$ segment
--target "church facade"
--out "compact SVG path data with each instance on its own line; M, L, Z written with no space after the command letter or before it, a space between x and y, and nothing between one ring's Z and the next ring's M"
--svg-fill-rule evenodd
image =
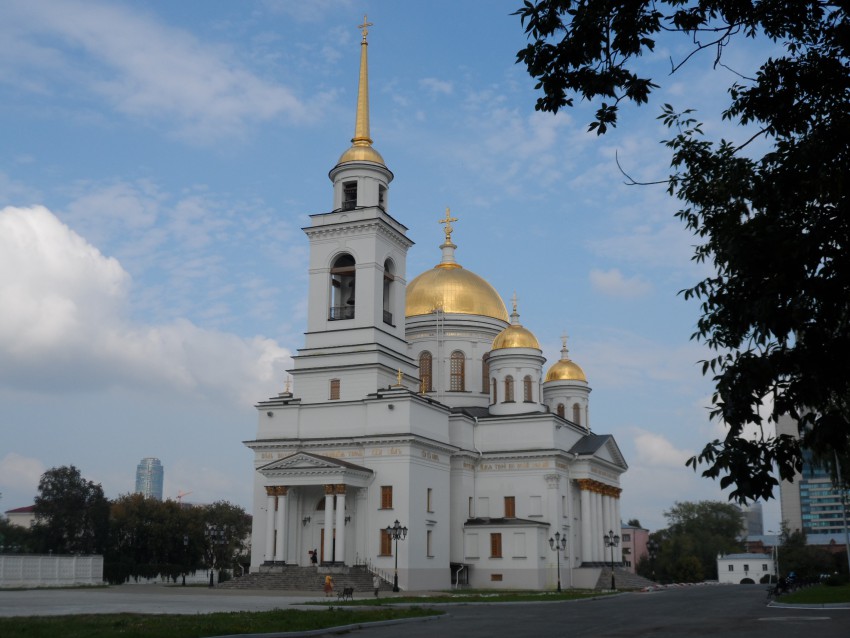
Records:
M256 439L244 442L254 453L252 571L285 564L309 565L315 549L320 563L336 570L363 563L382 574L395 576L402 590L446 589L456 582L479 588L549 589L560 579L564 586L592 587L611 555L602 538L610 530L620 530L620 477L628 467L612 436L591 432L588 385L583 369L569 358L565 340L560 359L548 368L536 337L521 324L515 300L510 314L493 286L456 262L453 221L447 209L438 265L408 281L406 254L412 244L405 226L390 214L390 185L394 177L369 137L367 30L363 26L355 138L328 175L334 187L331 212L314 215L305 231L310 244L308 314L304 347L295 355L291 388L257 405L259 418ZM397 541L387 529L397 523L407 534ZM613 561L620 563L619 548L614 548ZM561 538L557 552L550 545Z

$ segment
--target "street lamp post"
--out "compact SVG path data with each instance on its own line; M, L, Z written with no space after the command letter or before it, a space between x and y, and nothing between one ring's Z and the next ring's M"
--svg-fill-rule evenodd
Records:
M553 551L556 551L557 571L557 592L562 592L560 576L560 552L565 550L567 539L565 534L562 538L557 530L554 535L554 538L550 537L549 541L550 547Z
M614 560L614 548L619 544L620 536L614 534L613 530L609 530L608 535L602 535L606 546L611 548L611 589L615 591Z
M400 590L398 586L398 540L403 540L406 536L408 529L400 525L399 521L395 520L394 525L386 527L386 531L390 538L395 541L395 568L394 577L393 592L399 592Z
M654 540L650 540L647 545L648 552L649 554L652 580L655 581L656 578L655 573L655 560L657 555L658 547L658 543Z
M183 535L183 565L182 582L182 586L186 586L186 582L187 558L187 551L189 540L188 535Z

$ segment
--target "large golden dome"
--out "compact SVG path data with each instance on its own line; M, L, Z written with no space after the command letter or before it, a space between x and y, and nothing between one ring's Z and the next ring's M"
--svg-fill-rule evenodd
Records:
M421 273L408 284L406 296L406 317L429 314L440 308L444 313L454 313L487 316L508 322L508 314L504 303L494 288L484 279L472 272L463 268L458 264L449 262L439 264L432 269Z
M575 380L587 382L586 376L581 367L569 358L566 343L566 335L563 338L563 346L561 352L561 359L553 364L547 373L544 382L563 380Z
M454 252L457 247L451 240L453 229L450 223L458 219L450 217L450 211L447 207L445 218L439 221L445 225L445 242L441 245L442 261L432 269L422 273L407 284L405 317L431 314L439 309L446 313L453 313L486 316L508 322L508 314L503 301L494 288L485 280L471 271L463 269L455 260Z

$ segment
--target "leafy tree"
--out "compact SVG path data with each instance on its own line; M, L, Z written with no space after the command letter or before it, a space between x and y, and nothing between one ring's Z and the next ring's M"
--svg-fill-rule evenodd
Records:
M35 501L36 522L33 529L37 550L43 552L92 554L104 552L108 533L109 502L104 495L101 485L85 480L77 468L73 465L52 468L41 476Z
M643 529L638 519L629 519L627 523L627 525L638 528Z
M672 154L668 192L683 203L677 215L699 240L693 259L714 265L714 274L683 291L683 297L699 299L701 316L693 336L715 352L702 369L714 376L713 418L721 418L729 428L725 439L712 441L687 464L733 488L730 497L742 501L771 497L778 482L772 471L778 465L780 479L790 480L801 465L800 446L824 457L834 449L846 459L850 444L850 369L845 360L850 348L850 219L846 179L850 172L850 86L850 20L846 1L800 0L733 2L725 0L529 0L517 12L531 41L518 55L541 90L536 109L554 112L573 104L575 96L599 104L590 129L602 134L617 124L620 105L646 103L657 84L641 73L640 55L653 51L659 36L688 38L693 51L673 64L672 73L682 74L700 50L711 49L715 66L722 63L724 49L739 38L758 38L772 45L772 55L761 61L753 77L740 76L728 89L729 102L721 117L755 131L753 138L739 143L706 140L699 123L689 113L665 104L661 118L674 134L666 143ZM748 424L763 425L766 399L773 399L769 422L787 413L800 421L801 442L790 436L747 438L743 430ZM759 156L751 142L758 137L765 152Z
M639 575L661 582L692 582L717 578L717 555L742 551L742 545L738 539L742 525L742 513L735 505L717 501L700 501L696 502L676 502L664 515L668 522L668 527L650 534L649 542L657 546L655 561L647 556L640 560L635 569Z
M846 561L842 560L844 553L833 554L826 550L819 547L807 545L805 536L802 532L796 531L789 534L783 534L782 542L778 550L778 560L781 576L786 576L793 571L799 580L816 580L823 574L830 574L842 570L846 565Z
M220 501L206 507L201 515L204 528L204 553L206 564L210 569L218 570L220 575L223 569L232 569L236 566L245 562L245 553L247 549L247 539L250 533L251 525L251 518L242 508L225 501Z
M6 517L0 516L0 546L3 552L9 553L28 552L33 551L34 542L32 533L30 529L13 524Z

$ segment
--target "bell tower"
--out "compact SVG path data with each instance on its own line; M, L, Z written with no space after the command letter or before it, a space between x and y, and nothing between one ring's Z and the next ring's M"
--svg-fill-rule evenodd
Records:
M406 255L413 243L406 235L407 228L389 214L389 188L393 175L376 149L370 135L368 81L368 23L364 17L361 40L359 82L354 134L349 147L329 173L333 188L333 206L330 212L311 215L311 225L303 229L310 241L308 319L305 345L294 359L295 394L307 403L335 400L357 400L372 392L398 383L398 372L408 379L404 384L416 389L418 370L408 355L405 328Z

